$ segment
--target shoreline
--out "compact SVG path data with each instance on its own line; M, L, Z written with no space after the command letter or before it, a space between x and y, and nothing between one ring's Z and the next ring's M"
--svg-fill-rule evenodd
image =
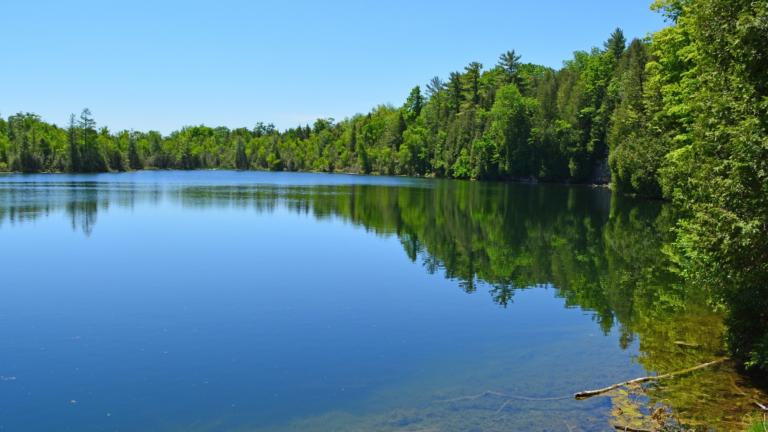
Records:
M144 171L155 172L169 172L173 171L186 172L222 171L237 172L285 173L327 174L332 175L336 174L343 175L365 176L376 177L389 177L415 179L449 180L466 181L482 183L509 183L534 185L541 184L575 186L585 186L595 188L600 188L613 189L611 183L555 181L550 181L526 178L508 179L473 179L449 177L440 177L432 175L418 176L390 174L367 173L363 173L352 171L296 171L282 170L278 171L253 169L245 170L240 170L232 168L202 168L186 170L184 169L172 169L146 168L139 170L86 172L58 171L20 172L22 171L0 171L0 175L61 175L65 174L84 175L109 174L121 174L136 173ZM650 197L642 197L649 199L655 199ZM626 195L634 196L631 193Z

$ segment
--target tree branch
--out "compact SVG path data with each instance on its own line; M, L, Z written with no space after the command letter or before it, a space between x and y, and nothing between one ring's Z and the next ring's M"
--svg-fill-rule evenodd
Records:
M725 362L728 358L721 358L715 360L682 370L661 375L641 377L615 384L604 388L593 390L588 390L576 393L574 396L577 400L585 399L602 394L621 387L652 381L656 381L673 377L689 373L701 369Z

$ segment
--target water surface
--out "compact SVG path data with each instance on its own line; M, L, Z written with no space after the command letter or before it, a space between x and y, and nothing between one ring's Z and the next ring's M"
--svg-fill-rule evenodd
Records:
M657 407L673 413L681 424L724 431L739 425L755 391L726 365L635 392L619 392L579 402L570 397L574 392L648 374L681 369L722 355L722 319L695 290L681 285L662 252L675 214L661 203L612 196L608 190L576 186L522 185L339 175L214 171L79 175L0 175L0 258L3 274L0 302L0 431L360 431L612 430L612 424L645 424L643 416Z

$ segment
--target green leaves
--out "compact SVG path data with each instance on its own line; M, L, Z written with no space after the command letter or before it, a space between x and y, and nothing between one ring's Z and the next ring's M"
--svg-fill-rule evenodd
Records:
M737 0L696 0L657 3L674 15L675 25L654 35L652 47L657 60L649 65L649 107L653 108L652 125L670 143L660 173L663 193L685 209L687 216L678 227L677 253L684 257L687 276L716 296L729 310L729 346L733 355L747 367L768 373L768 286L768 184L765 174L768 170L768 114L764 100L768 82L768 49L765 43L768 38L768 2Z

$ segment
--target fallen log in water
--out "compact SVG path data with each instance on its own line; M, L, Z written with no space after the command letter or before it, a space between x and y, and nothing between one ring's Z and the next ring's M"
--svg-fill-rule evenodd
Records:
M646 429L634 428L630 426L626 426L615 424L617 425L613 425L614 429L621 431L630 432L653 432L652 430L648 429Z
M479 399L488 396L493 396L501 398L508 399L537 402L542 401L556 401L570 399L570 396L548 397L532 397L508 394L503 393L491 390L487 390L478 394L450 399L446 399L441 401L442 402L448 403Z
M573 396L578 400L585 399L605 393L618 388L642 383L651 381L655 381L685 374L721 363L727 360L727 358L721 358L715 360L682 370L655 376L645 376L622 382L604 388L593 390L589 390L578 392Z
M684 347L687 348L700 348L701 346L700 344L687 342L683 341L674 341L673 343L678 346Z

